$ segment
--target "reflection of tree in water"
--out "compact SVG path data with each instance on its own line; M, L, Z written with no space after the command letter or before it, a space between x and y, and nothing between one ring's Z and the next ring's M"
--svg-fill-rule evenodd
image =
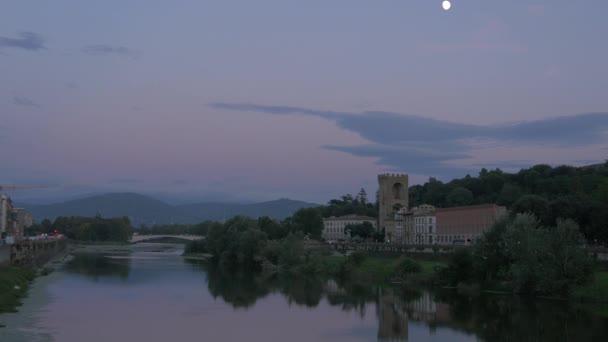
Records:
M230 304L235 308L246 308L252 306L259 299L264 297L270 293L272 289L264 278L259 276L252 272L238 271L226 271L211 264L206 267L207 273L207 283L209 291L214 298L221 297L225 302Z
M65 270L69 272L81 274L95 280L96 281L104 277L117 277L123 280L128 278L130 270L130 259L126 258L117 259L111 258L101 254L76 254L73 259L66 264Z
M555 301L532 300L515 296L479 296L475 297L460 295L452 291L444 291L430 292L387 287L377 287L349 282L339 282L325 279L279 276L266 277L249 272L233 273L224 273L211 266L206 266L209 291L215 297L219 297L236 308L251 306L259 299L271 293L279 292L286 296L289 302L308 307L316 307L325 295L330 306L340 306L343 311L357 311L363 318L367 303L375 303L378 322L378 341L404 341L408 339L410 321L424 322L431 331L441 327L475 335L482 341L551 341L574 340L607 340L608 332L608 320L572 307L565 302Z
M343 309L348 310L362 306L365 302L359 299L352 299L351 294L343 295L340 288L338 293L332 289L327 280L311 277L281 275L265 276L259 273L240 271L229 272L210 264L206 266L208 287L211 294L215 297L220 297L235 308L251 306L258 300L274 292L279 292L285 296L290 304L294 303L301 306L314 307L318 306L325 293L331 305L343 305ZM366 287L365 292L367 301L373 301L373 297ZM361 288L356 290L363 291Z
M298 305L309 307L317 307L321 300L324 292L323 282L319 279L302 277L293 277L286 276L282 277L279 277L275 279L278 290L286 296L290 304L295 302Z
M608 335L608 320L599 317L579 309L574 308L566 302L560 301L533 300L529 298L514 296L501 296L489 295L474 297L458 295L451 292L438 292L435 298L439 307L445 308L441 318L435 322L439 326L445 326L476 335L483 341L524 341L605 340Z
M358 311L360 316L364 317L366 313L366 304L376 302L378 294L378 288L353 282L337 282L332 280L326 281L326 291L328 302L333 306L341 306L343 311Z

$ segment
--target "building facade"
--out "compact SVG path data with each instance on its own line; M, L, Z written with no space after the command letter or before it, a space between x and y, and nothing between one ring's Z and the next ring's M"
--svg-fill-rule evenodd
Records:
M475 242L484 232L489 230L497 221L506 216L507 212L506 207L500 206L493 204L478 205L446 208L439 208L435 210L437 226L437 236L436 240L437 244L458 244L467 245Z
M412 226L413 213L405 208L400 208L395 214L394 222L395 221L393 238L393 242L397 244L412 244L413 242L407 232L412 230L407 228Z
M323 224L324 226L322 234L322 239L333 241L337 241L350 240L350 232L345 228L349 225L356 225L361 224L365 222L369 222L374 228L374 230L377 230L377 219L373 217L366 216L350 215L344 215L346 216L323 218Z
M430 205L421 205L410 210L400 209L395 215L394 243L402 244L431 245L437 244L442 245L469 245L476 241L484 232L488 230L507 213L506 208L492 204L479 205L445 208L436 208Z
M409 194L408 189L408 174L382 174L378 176L379 190L379 208L378 229L380 230L385 229L385 238L387 242L390 242L396 234L395 229L395 214L402 208L408 208L408 198Z
M418 244L423 245L436 243L437 235L436 225L435 207L428 205L422 205L408 210L405 208L401 208L395 215L395 228L393 238L393 242L399 244Z
M24 235L24 231L33 224L33 217L22 208L14 208L10 197L5 195L0 195L0 238L9 237L19 237Z
M3 237L7 235L12 221L11 216L11 212L13 208L11 198L5 195L0 195L0 236Z
M436 224L437 222L435 214L435 207L428 205L421 205L412 209L412 221L409 227L410 229L408 233L410 239L414 244L427 245L431 245L435 243L437 239L437 231Z
M29 228L32 224L33 219L31 215L24 210L26 209L20 208L13 208L11 211L11 219L9 223L8 235L18 237L23 236L26 228Z

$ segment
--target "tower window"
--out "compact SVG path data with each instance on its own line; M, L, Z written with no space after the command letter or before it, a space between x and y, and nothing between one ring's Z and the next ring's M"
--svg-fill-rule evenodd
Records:
M392 188L393 195L394 199L402 200L403 198L403 185L400 183L395 183Z

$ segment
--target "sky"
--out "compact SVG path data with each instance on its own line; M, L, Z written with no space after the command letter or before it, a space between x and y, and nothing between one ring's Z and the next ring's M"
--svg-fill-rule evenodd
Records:
M608 154L608 19L607 0L521 0L515 1L453 0L450 11L443 11L440 0L215 0L106 0L102 1L58 0L53 1L3 1L0 7L0 185L49 185L48 189L15 191L12 197L32 201L45 201L100 192L131 191L149 194L168 201L258 201L287 197L319 203L364 188L372 195L377 188L378 173L409 173L411 185L436 177L444 181L476 173L483 167L514 172L539 163L581 165L603 162Z

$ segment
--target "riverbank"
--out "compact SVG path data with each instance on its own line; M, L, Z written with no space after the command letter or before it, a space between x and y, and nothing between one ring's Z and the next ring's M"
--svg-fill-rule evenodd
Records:
M0 270L0 313L9 312L15 312L17 307L22 304L20 300L26 295L30 283L34 280L36 272L34 270L17 268L18 267L2 267Z
M185 253L181 255L186 259L197 260L208 260L213 257L211 256L213 255L206 253Z
M53 256L43 264L37 267L27 266L6 266L0 267L0 313L13 312L18 312L17 308L21 305L21 300L26 297L31 284L37 277L49 275L71 259L72 248L69 244L68 246Z
M592 282L585 286L578 288L574 293L574 298L581 301L588 302L597 302L608 303L608 271L603 270L599 271L595 271ZM608 308L606 311L606 316L608 316Z

